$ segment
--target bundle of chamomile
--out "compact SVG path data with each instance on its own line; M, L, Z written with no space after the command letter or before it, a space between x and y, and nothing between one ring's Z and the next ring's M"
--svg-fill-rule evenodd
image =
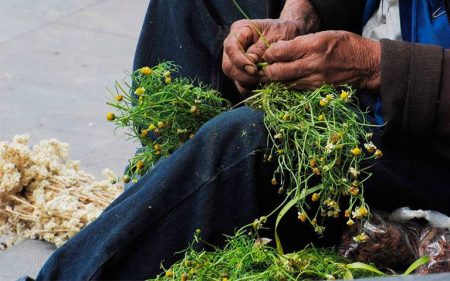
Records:
M113 96L108 104L115 108L115 112L107 112L106 119L113 122L120 128L125 128L129 137L142 143L143 147L133 158L129 160L129 165L123 179L124 183L134 182L152 168L159 159L168 156L187 141L195 136L198 129L209 120L221 113L231 108L230 102L220 96L218 92L205 85L194 86L194 82L184 78L174 77L180 67L170 62L163 62L154 67L144 67L131 73L132 85L126 83L122 85L116 81L115 91L109 91Z
M373 126L365 118L366 113L359 108L355 96L355 92L351 87L345 86L338 88L328 85L324 85L314 90L300 91L293 90L287 85L276 83L270 83L254 91L253 95L242 103L247 106L264 112L264 122L268 131L267 152L264 156L264 161L276 161L278 164L273 176L271 183L285 199L281 205L268 216L276 215L275 237L278 253L284 253L276 229L278 224L285 214L294 207L298 212L298 220L312 225L317 233L323 233L325 219L345 216L347 225L361 223L370 216L369 208L364 199L364 183L370 176L369 164L382 156L382 152L371 142ZM106 114L106 118L121 128L125 128L129 136L140 141L144 147L129 162L129 166L123 178L124 182L135 181L153 167L161 157L167 157L192 137L204 123L223 112L232 109L231 103L221 97L218 92L205 85L195 86L195 82L178 76L179 67L170 62L164 62L152 67L144 67L131 73L132 85L116 83L109 103L115 110ZM261 228L267 218L263 217L255 220L250 226L256 232ZM354 240L364 242L368 237L362 232L355 236Z
M347 225L353 225L356 219L368 217L369 209L364 200L363 183L371 176L368 167L362 164L381 157L382 153L371 141L371 125L365 118L365 113L360 110L355 101L355 91L345 86L339 90L329 85L324 85L316 90L298 91L290 90L288 86L276 83L271 83L254 92L244 103L252 108L264 111L264 122L268 130L268 152L264 157L266 161L278 161L278 166L270 183L277 187L280 194L286 194L285 204L280 207L280 215L295 206L298 210L299 221L311 223L319 234L323 231L321 223L325 217L338 217L342 215L348 218ZM128 135L142 143L144 147L129 162L129 166L123 178L124 182L135 181L149 170L162 157L167 157L192 137L204 123L221 113L231 109L231 104L216 91L206 86L194 86L194 82L184 78L174 78L180 68L171 62L164 62L152 67L144 67L131 73L132 85L116 83L111 100L107 103L114 107L116 111L107 113L106 119L127 130Z
M277 161L278 165L271 182L277 187L280 194L286 194L285 201L280 207L276 221L277 226L283 216L293 207L297 208L299 221L310 223L320 235L324 230L323 222L327 218L338 218L342 216L347 218L347 225L352 226L357 221L361 223L370 216L369 208L364 199L364 182L370 177L369 164L383 155L371 140L373 135L371 131L373 126L365 118L366 113L361 111L355 101L355 91L346 86L339 90L329 85L324 85L314 90L301 92L292 90L282 84L269 84L254 93L245 103L250 106L264 111L264 122L268 130L268 145L271 150L265 156L266 161ZM368 238L363 232L353 238L362 243ZM276 231L275 236L278 249L282 251ZM261 224L256 220L254 224L256 228Z
M299 251L286 254L281 254L274 248L268 245L268 238L260 238L254 233L248 233L244 228L236 232L234 236L227 238L227 242L224 248L216 248L212 251L196 250L196 244L206 243L202 239L200 230L195 231L193 243L184 252L184 257L169 268L164 270L162 274L151 280L159 281L170 280L217 280L221 281L244 280L250 281L269 280L324 280L349 279L367 277L381 276L385 274L372 265L358 262L353 262L348 259L341 257L332 249L318 249L311 246Z

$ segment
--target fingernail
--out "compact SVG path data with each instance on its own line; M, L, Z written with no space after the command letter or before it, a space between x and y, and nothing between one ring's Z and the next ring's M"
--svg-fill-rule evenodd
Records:
M255 67L251 65L245 65L244 68L246 72L252 75L254 75L255 74L257 70L256 67Z

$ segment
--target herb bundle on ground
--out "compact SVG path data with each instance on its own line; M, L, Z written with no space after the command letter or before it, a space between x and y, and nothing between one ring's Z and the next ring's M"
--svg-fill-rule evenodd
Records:
M337 255L333 249L317 249L312 246L297 252L286 254L279 254L276 249L268 245L264 238L260 238L256 235L247 233L243 228L233 236L228 238L226 245L223 249L216 248L215 251L202 251L195 250L195 244L203 242L199 236L200 230L196 233L194 241L184 252L184 258L177 262L154 280L215 280L226 281L231 280L235 281L240 280L256 281L263 280L332 280L345 278L349 279L361 277L379 276L384 274L368 264L352 263L348 260Z
M98 217L111 202L123 192L123 185L110 170L106 169L102 173L106 179L99 181L95 180L94 176L80 169L80 163L69 159L70 146L55 139L43 140L31 148L29 146L29 135L16 135L12 142L0 141L0 236L7 235L9 239L4 243L0 243L0 251L24 239L38 239L47 241L59 247Z
M136 181L139 176L145 174L155 163L161 157L168 156L194 135L201 126L209 120L221 113L231 108L231 104L220 96L218 92L206 86L194 86L192 81L185 78L176 77L179 67L169 62L164 62L152 68L144 67L131 73L132 84L123 86L116 82L115 89L112 93L113 97L108 104L116 108L116 113L109 112L106 117L109 121L113 121L118 127L126 128L130 137L139 140L143 145L143 149L130 160L128 169L124 177L125 183L131 180Z

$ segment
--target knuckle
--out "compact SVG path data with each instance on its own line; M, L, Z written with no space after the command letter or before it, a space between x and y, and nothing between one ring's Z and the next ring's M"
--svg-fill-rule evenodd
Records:
M231 33L229 33L225 38L223 42L224 49L228 44L229 46L231 38Z
M280 43L279 45L271 47L266 51L266 56L268 60L274 61L278 60L282 58L285 51L282 45Z
M283 56L284 52L285 51L281 48L276 48L278 49L274 49L273 53L273 57L276 58L281 58Z
M238 20L232 23L230 27L230 30L239 29L250 24L250 21L246 19L240 19L242 20Z
M280 66L278 65L274 65L272 66L267 68L266 75L269 80L274 81L279 81L280 79Z
M234 38L231 39L227 41L224 41L224 52L230 55L237 53L242 53L242 45L240 45L239 41Z
M266 48L263 42L262 41L258 41L258 42L251 46L247 51L247 53L249 53L262 54L265 50Z
M233 30L238 28L240 25L240 20L233 22L230 27L230 31L234 31Z
M242 59L241 58L242 54L238 52L232 52L229 56L230 61L234 66L239 67L243 67L242 63Z
M234 47L232 43L230 41L232 40L226 39L225 38L224 45L224 53L229 54L233 52L234 51Z
M232 66L231 62L227 59L224 59L222 63L222 69L223 71L227 76L231 74L232 70Z

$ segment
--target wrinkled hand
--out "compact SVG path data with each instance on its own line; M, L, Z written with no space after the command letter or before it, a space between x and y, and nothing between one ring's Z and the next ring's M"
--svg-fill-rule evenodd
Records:
M278 19L267 19L263 20L239 20L232 24L229 34L224 41L224 49L222 65L223 70L226 75L236 82L238 89L241 93L247 93L255 85L259 82L257 63L261 61L263 55L269 44L282 40L289 40L294 38L299 35L304 34L310 26L304 21L293 21Z
M381 50L379 42L363 38L358 35L344 31L325 31L297 37L288 41L280 41L271 45L264 54L264 59L270 64L261 71L262 81L279 81L288 83L295 89L308 89L320 87L324 83L337 85L348 84L359 88L377 91L380 85L381 76L380 71Z

